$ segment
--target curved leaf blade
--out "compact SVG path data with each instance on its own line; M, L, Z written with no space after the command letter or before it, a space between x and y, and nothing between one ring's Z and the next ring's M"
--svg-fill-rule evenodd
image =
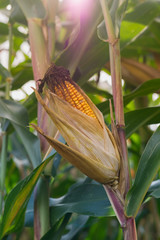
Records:
M89 216L83 215L79 215L73 222L73 220L68 224L70 225L67 225L66 229L70 231L67 234L63 235L61 234L63 233L60 226L60 228L59 228L57 232L55 232L55 228L54 226L40 239L43 240L55 240L59 239L64 240L69 240L73 239L73 238L84 226L88 220L89 218ZM64 225L63 227L65 227Z
M126 136L127 138L133 133L138 130L141 126L152 124L155 124L160 122L160 107L151 107L149 108L144 108L128 112L129 113L125 113L126 131Z
M34 167L37 167L40 162L41 157L40 148L40 142L38 138L32 133L29 131L27 126L29 126L28 118L28 114L26 108L20 104L13 101L5 100L0 100L0 117L10 120L14 128L20 137L28 156Z
M160 79L153 79L145 82L135 89L130 93L124 96L123 100L124 102L124 106L125 106L134 99L138 97L140 97L148 95L148 94L157 92L160 88ZM105 114L109 113L109 104L108 100L98 104L97 106L102 113ZM109 98L112 98L112 95L110 95Z
M150 188L149 187L148 191L146 195L146 197L151 196L155 198L160 198L160 180L156 180L152 182Z
M157 92L160 88L160 79L151 79L153 80L149 80L145 82L138 87L130 93L124 96L124 105L126 106L129 102L138 97L145 96L151 93Z
M7 78L10 77L10 74L8 70L1 64L0 65L0 73L3 78ZM1 25L0 23L0 27L1 29Z
M45 167L52 158L53 156L50 157L43 162L35 169L31 172L31 174L17 184L15 188L11 191L7 198L5 203L4 214L2 220L2 224L0 232L0 236L2 237L6 235L8 233L12 231L17 228L17 223L23 219L23 214L25 210L30 197L36 183Z
M150 139L141 157L140 161L136 175L135 181L132 187L128 193L126 198L125 207L125 211L127 216L129 217L133 216L135 217L138 211L146 193L152 181L160 167L160 127L159 127Z
M13 101L7 100L1 100L0 98L0 109L1 109L0 113L0 117L5 118L16 124L21 126L25 126L29 124L28 122L28 118L26 109L20 104Z
M73 212L84 215L95 216L106 216L108 213L109 208L110 210L110 203L104 190L102 186L103 185L92 183L87 183L81 185L75 186L70 189L68 193L61 198L55 199L50 199L50 203L52 206L51 216L53 224L64 215L64 214Z
M73 238L84 226L88 220L89 218L90 217L85 215L81 215L79 216L78 216L76 220L72 222L68 225L68 229L71 230L66 234L62 236L62 240L69 240Z
M20 126L16 124L12 123L14 128L19 136L23 144L29 158L34 168L38 166L40 164L41 160L40 143L40 141L37 136L36 136L27 129L27 127Z
M120 41L120 45L122 50L123 49L130 44L140 37L141 33L143 33L153 21L155 18L159 16L160 6L160 1L158 0L149 0L139 4L131 11L129 11L124 18L122 23L120 18L118 19L117 17L118 23L119 26L120 24L121 21L120 36L121 36ZM108 39L107 33L105 27L104 21L102 21L99 25L97 29L97 32L98 36L101 40L106 42ZM126 8L124 4L124 9Z

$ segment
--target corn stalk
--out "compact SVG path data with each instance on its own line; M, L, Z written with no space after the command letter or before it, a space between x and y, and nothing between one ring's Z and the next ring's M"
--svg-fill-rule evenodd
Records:
M116 33L109 10L108 3L104 0L100 0L105 23L106 29L108 36L109 49L110 59L110 65L112 81L113 98L114 104L116 123L117 130L119 137L120 147L122 155L120 174L120 181L122 181L120 192L121 192L121 196L125 201L125 197L130 187L129 164L128 162L127 149L125 133L125 126L124 117L123 102L121 74L121 67L120 46L119 39ZM136 240L137 238L135 222L134 218L129 218L125 217L123 203L120 204L119 198L117 201L117 195L115 191L105 186L105 189L111 202L111 203L123 230L125 240Z

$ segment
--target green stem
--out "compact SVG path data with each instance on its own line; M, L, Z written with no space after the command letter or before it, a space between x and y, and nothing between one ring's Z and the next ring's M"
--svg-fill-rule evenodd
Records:
M115 110L116 124L121 126L124 127L124 120L123 101L122 89L121 78L121 70L120 53L119 39L116 40L115 38L114 43L115 44L109 43L110 61L110 65L112 80L112 84L113 94L114 104Z
M108 5L106 0L100 0L103 14L104 18L107 31L108 35L108 38L111 43L115 43L114 42L116 38L114 28L111 17L109 11Z
M5 185L6 168L7 160L7 148L8 138L6 134L4 134L2 142L1 160L0 176L0 216L2 216L3 202L4 195Z
M32 57L32 64L33 68L34 78L36 80L37 86L37 90L38 88L38 80L43 78L45 73L48 68L50 64L50 62L48 57L48 53L47 38L46 40L43 33L42 24L42 20L29 18L28 21L29 33L29 37L31 49ZM35 239L38 240L48 231L50 227L49 220L49 188L47 179L46 179L42 177L39 182L39 183L36 188L37 190L35 195L34 216L34 231ZM38 106L38 124L40 125L41 121L43 121L43 124L41 126L46 127L47 122L46 115L42 115L43 111L42 107L39 103ZM45 144L42 137L41 140L41 151L44 147L45 150ZM47 30L45 24L44 26L45 30Z
M117 39L115 33L111 17L109 11L107 3L107 1L103 0L101 0L101 4L105 22L106 28L108 35L109 48L110 58L110 63L112 82L113 98L114 102L115 114L117 128L120 140L122 153L121 171L120 182L122 178L123 180L121 190L122 194L125 196L128 191L130 186L129 165L128 161L127 150L125 134L124 128L125 128L124 118L123 101L122 89L121 76L121 65L120 50L119 39Z
M124 240L137 240L137 235L136 230L135 219L133 218L127 218L126 227L123 228Z
M106 192L112 206L119 222L122 228L126 226L126 218L124 214L124 206L123 199L121 202L121 200L118 196L117 192L114 190L108 185L103 185L104 188Z
M103 13L107 32L108 36L109 47L110 61L110 65L112 81L113 96L115 112L116 123L120 141L121 146L122 157L120 173L120 191L123 199L125 198L130 186L129 165L128 161L126 141L124 128L125 128L124 118L123 101L122 89L121 76L121 70L120 47L119 40L116 36L114 27L112 21L108 6L106 0L100 0ZM125 218L124 210L117 198L118 195L111 189L107 187L105 189L118 219L122 227L124 235L124 240L137 240L136 227L134 218Z

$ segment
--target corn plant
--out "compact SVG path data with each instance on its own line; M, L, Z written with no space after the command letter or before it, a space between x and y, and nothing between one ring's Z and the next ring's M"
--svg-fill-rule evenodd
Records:
M160 61L159 24L160 0L135 1L121 0L87 0L83 1L63 0L17 0L11 1L7 0L0 3L0 12L6 21L0 23L1 44L0 85L1 96L0 103L0 147L1 151L0 160L0 239L23 239L27 234L27 239L55 239L69 240L74 239L123 239L127 240L146 239L159 239L160 235L159 203L160 191L159 171L160 163L160 129L158 125L160 121L159 93L160 87ZM103 82L102 73L107 78L111 77L111 87L100 87ZM16 95L23 93L23 97L17 101L14 94L16 90ZM24 86L26 82L30 90L28 95ZM29 83L34 78L34 88ZM24 45L30 48L26 54ZM9 46L5 55L5 44ZM9 58L4 62L3 57Z

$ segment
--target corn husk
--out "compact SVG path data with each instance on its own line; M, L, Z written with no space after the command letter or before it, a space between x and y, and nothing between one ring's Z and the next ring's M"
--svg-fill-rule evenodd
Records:
M53 138L47 135L38 127L34 125L34 127L50 144L53 147L68 161L89 177L95 180L104 184L117 185L119 176L120 162L120 156L117 144L112 134L105 124L102 114L78 85L70 81L70 85L71 83L74 88L73 89L80 98L81 99L79 103L83 102L86 107L87 105L87 111L80 111L77 105L72 105L71 100L67 97L65 100L64 94L59 96L49 90L44 91L49 102L49 106L45 104L44 100L42 98L39 93L35 89L35 92L37 99L46 111L57 128L66 141L68 146L64 145ZM67 91L63 92L67 94L71 92ZM78 96L75 101L78 102ZM61 84L62 89L63 84ZM66 86L64 84L64 89ZM56 91L59 92L59 89Z

